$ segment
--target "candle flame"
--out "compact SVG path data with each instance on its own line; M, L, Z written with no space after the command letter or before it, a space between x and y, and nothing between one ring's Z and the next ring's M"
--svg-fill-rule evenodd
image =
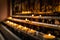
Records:
M26 27L23 28L26 29Z
M10 23L13 24L13 22Z
M9 23L9 21L5 21L8 23Z
M15 22L14 25L17 25Z
M51 34L47 34L50 36L51 36Z
M18 27L22 27L20 24Z
M34 16L33 13L32 16Z
M27 17L25 20L27 21Z
M22 11L22 15L23 14L31 13L31 11Z
M39 15L40 17L42 16L40 15Z

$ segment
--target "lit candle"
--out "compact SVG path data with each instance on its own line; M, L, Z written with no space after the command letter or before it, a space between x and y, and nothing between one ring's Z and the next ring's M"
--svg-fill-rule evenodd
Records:
M47 35L42 36L47 39L54 39L56 37L50 34Z
M11 26L10 21L6 21L5 23L10 26L10 24Z
M25 20L27 21L27 17Z
M42 16L40 15L39 15L40 17Z
M29 21L27 18L24 20Z
M36 31L32 29L28 31L29 34L34 35L34 34Z
M13 25L13 22L10 23Z
M19 25L15 23L14 22L13 26L16 27Z
M18 30L22 30L23 26L20 25L18 26L17 27Z
M48 34L48 36L51 36L51 34Z
M25 32L27 32L28 28L26 27L25 26L22 30Z
M34 16L32 13L32 18Z
M12 17L8 17L8 19L12 19Z
M9 22L9 25L12 27L14 23L13 22Z
M11 23L11 27L14 27L14 23L12 21Z
M9 21L9 25L12 25L14 23L10 22Z
M6 21L6 23L9 23L9 21Z
M14 27L15 26L18 24L14 23Z

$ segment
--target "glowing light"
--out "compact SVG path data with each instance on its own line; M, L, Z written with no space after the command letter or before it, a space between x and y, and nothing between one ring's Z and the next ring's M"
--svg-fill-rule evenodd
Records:
M27 17L25 20L27 21Z
M33 13L32 16L34 16Z
M31 28L31 32L34 32L33 28L32 30Z
M18 24L14 23L14 27L15 26Z
M25 26L24 29L27 29Z
M31 13L31 11L22 11L22 15L23 14Z
M12 22L8 23L12 25L14 23Z
M27 32L33 34L36 32L36 31L32 29Z
M24 27L20 25L18 26L17 27L18 30L22 30L23 28Z
M40 17L42 16L40 15L39 15Z
M25 27L21 30L26 31L29 29L26 27Z
M8 17L8 19L12 19L12 17Z
M16 28L22 28L22 26L20 25Z
M14 22L10 23L13 24L13 23Z
M51 34L48 34L48 36L51 36Z
M9 23L9 21L5 21L8 23Z
M52 39L56 37L50 34L46 35L46 33L43 37L48 39Z
M24 20L29 21L27 18Z

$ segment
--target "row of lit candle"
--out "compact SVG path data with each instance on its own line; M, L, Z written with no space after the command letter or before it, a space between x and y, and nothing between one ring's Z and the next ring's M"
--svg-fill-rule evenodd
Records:
M10 21L6 21L6 23L10 26L14 26L12 27L18 30L22 31L29 34L33 35L38 32L34 30L26 27L24 27L21 25L19 25ZM52 39L56 37L54 36L49 33L50 34L46 34L42 36L47 39ZM37 35L38 35L38 34L37 33Z
M19 25L10 21L6 21L5 23L6 23L10 26L11 26L16 29L26 32L28 32L28 34L34 34L36 31L32 29L25 27L24 27L21 25Z
M12 17L8 17L8 19L12 19ZM34 14L30 15L33 17L34 17ZM40 18L42 15L39 15Z

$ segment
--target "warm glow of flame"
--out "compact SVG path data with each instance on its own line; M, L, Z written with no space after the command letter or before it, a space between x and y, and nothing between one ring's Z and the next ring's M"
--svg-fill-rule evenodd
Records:
M40 17L42 16L40 15L39 15Z
M32 29L29 31L32 32L32 33L36 31Z
M30 13L32 12L30 11L22 11L23 14Z
M32 16L34 16L33 13Z
M27 18L24 20L29 21Z
M23 26L20 25L17 27L21 28Z
M13 24L13 22L10 23Z
M21 30L22 30L23 26L19 25L16 27Z
M9 21L5 21L8 23L9 23Z
M51 34L48 34L48 36L51 36Z
M18 24L14 23L14 27L15 26Z
M46 35L46 33L43 37L48 39L52 39L56 37L50 34Z
M11 23L12 22L8 23L11 24Z
M26 29L26 27L23 28Z
M27 17L25 20L27 21Z
M8 23L12 25L13 25L13 22Z
M12 19L12 17L8 17L8 19Z

